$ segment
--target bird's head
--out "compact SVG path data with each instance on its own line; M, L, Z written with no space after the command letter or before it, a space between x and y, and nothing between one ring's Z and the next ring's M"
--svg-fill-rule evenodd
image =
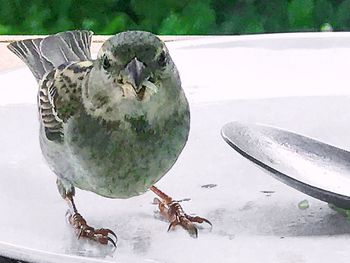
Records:
M115 113L124 114L139 115L151 110L160 110L156 107L165 102L168 96L172 96L176 89L181 89L177 71L165 45L158 37L151 33L142 31L127 31L115 35L109 39L102 45L87 82L84 97L86 106L96 114L106 118L119 118Z

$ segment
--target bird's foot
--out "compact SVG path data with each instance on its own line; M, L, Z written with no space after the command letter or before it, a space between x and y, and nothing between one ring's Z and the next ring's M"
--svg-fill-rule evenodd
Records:
M100 228L102 229L95 229L87 224L86 220L78 213L74 213L73 215L69 212L68 211L67 216L68 222L71 224L75 231L78 238L78 239L82 238L86 238L92 240L101 244L106 245L110 242L114 247L116 247L117 237L115 233L111 230L109 229ZM115 240L112 239L111 236L115 238Z
M178 225L182 226L184 229L188 231L191 236L196 238L198 235L198 230L195 223L208 223L212 228L212 223L205 218L197 216L191 216L185 213L178 201L174 201L168 196L155 187L154 186L150 189L162 199L155 198L154 203L158 205L161 215L170 222L169 226L168 231L175 228Z

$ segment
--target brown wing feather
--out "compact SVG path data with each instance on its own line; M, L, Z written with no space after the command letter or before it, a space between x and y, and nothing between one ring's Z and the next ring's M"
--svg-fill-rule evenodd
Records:
M45 75L40 83L38 97L38 103L41 125L43 126L46 136L49 140L61 142L63 138L63 125L66 121L71 116L81 107L81 87L86 74L89 72L92 67L92 61L82 61L60 66L58 69L55 69Z
M56 111L54 102L57 96L57 92L54 84L55 82L53 78L57 70L53 70L48 74L44 77L40 84L38 95L38 103L40 120L42 125L43 125L46 136L49 140L57 140L61 141L63 134L63 122L57 115L57 111Z

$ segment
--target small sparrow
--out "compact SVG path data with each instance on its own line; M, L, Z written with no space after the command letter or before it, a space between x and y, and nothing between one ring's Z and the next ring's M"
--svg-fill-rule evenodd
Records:
M197 236L197 229L194 223L210 223L206 218L188 216L178 203L158 189L154 185L174 164L186 143L190 127L190 115L189 106L180 82L179 74L165 44L152 33L140 31L129 31L116 34L103 43L96 60L91 59L90 48L92 32L86 31L68 31L46 37L13 42L7 47L25 62L39 83L38 104L40 127L40 143L43 154L50 168L57 175L57 186L60 194L68 203L71 211L68 218L78 237L84 237L105 244L111 243L116 246L116 234L108 229L96 229L88 225L84 218L79 214L74 202L75 187L109 198L127 198L141 194L150 189L160 198L154 198L162 215L170 221L169 229L181 224L192 236Z

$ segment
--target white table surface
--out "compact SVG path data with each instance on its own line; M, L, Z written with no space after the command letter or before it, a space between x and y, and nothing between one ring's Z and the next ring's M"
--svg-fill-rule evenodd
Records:
M229 262L347 262L350 255L350 223L322 202L307 196L277 181L232 150L220 137L220 129L227 121L238 120L264 123L301 133L346 149L350 149L350 97L349 71L350 67L350 33L314 33L310 34L286 34L234 37L172 42L168 45L181 74L185 90L190 102L192 113L192 125L189 141L175 167L156 185L176 199L191 198L190 202L184 202L183 207L189 213L195 213L211 220L214 226L212 231L200 230L198 239L194 239L181 229L166 233L168 224L160 219L152 202L154 196L151 192L126 200L109 200L84 191L77 191L77 206L90 224L96 227L107 227L115 230L119 238L118 247L113 253L109 248L83 241L77 241L72 231L65 221L66 205L56 190L55 177L43 161L38 144L36 108L36 84L30 72L25 67L0 73L0 156L0 254L32 262ZM307 199L311 207L305 210L298 209L298 202ZM210 189L200 187L207 184L217 184ZM261 191L273 191L269 196Z

